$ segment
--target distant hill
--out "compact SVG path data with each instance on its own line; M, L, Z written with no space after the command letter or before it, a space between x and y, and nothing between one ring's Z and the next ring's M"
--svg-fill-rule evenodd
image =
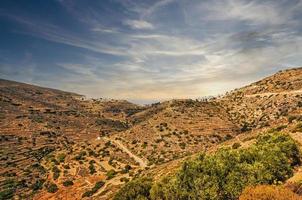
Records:
M233 122L238 124L242 129L249 130L255 128L260 128L280 123L286 121L288 116L298 114L300 111L302 103L302 68L296 68L294 69L284 70L264 79L242 88L234 90L216 101L226 108L229 115Z

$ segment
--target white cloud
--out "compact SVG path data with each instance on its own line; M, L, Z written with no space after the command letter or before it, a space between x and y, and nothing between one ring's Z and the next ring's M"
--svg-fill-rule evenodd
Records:
M297 9L297 7L301 7L300 3L295 5L295 6L285 9L277 3L281 3L277 1L261 1L231 0L224 1L212 2L201 3L198 9L205 10L207 11L207 15L203 19L210 20L240 20L249 22L252 25L281 25L287 23L292 19L293 11Z
M165 6L174 1L175 0L161 0L157 2L150 7L145 10L143 11L145 12L140 13L143 15L140 17L144 18L149 17L151 15L160 8Z
M155 27L152 24L146 21L142 20L126 20L125 19L124 24L129 26L133 29L152 29Z
M133 30L120 30L125 27L104 26L90 16L85 18L89 34L82 36L58 26L52 25L46 22L23 18L13 18L27 27L25 33L48 40L94 51L91 56L83 55L83 61L57 64L73 73L65 79L58 82L67 89L95 97L101 96L125 99L158 99L194 97L217 94L263 77L275 69L301 61L302 53L302 39L295 25L294 13L292 5L285 9L276 2L272 1L253 1L237 0L215 1L203 1L199 6L189 1L184 4L178 4L185 10L186 20L191 22L188 26L170 29L169 22L154 20L153 16L160 10L166 8L172 0L162 0L148 7L136 8L138 15L136 20L125 17L123 23ZM111 64L100 58L95 52L110 54ZM74 11L78 17L82 13ZM167 9L165 14L169 16L169 10ZM235 28L229 30L229 25ZM146 35L142 30L148 30ZM221 20L224 24L221 28ZM83 7L82 12L86 12Z

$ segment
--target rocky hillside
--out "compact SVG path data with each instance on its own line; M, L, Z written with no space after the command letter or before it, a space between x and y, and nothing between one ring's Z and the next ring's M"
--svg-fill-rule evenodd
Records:
M153 111L152 116L146 118L126 131L119 134L115 134L116 138L127 145L134 152L148 161L148 165L159 164L171 161L208 148L213 145L232 138L238 134L240 130L233 122L228 119L228 115L225 110L218 104L214 102L203 102L191 100L174 100L170 101L155 105L143 112L148 112Z
M268 127L280 123L285 122L289 116L299 115L302 107L302 68L298 68L294 69L281 71L269 77L245 87L238 89L226 94L225 96L216 100L215 101L221 104L226 109L229 116L232 121L240 126L242 131L250 130L256 128Z
M201 151L208 152L213 151L222 145L232 145L237 142L246 147L257 134L265 130L275 129L290 132L296 140L300 140L299 131L299 122L302 118L302 67L279 72L271 76L245 87L232 91L221 97L202 100L172 100L145 106L136 105L126 101L99 99L89 99L77 94L10 81L0 80L0 140L1 144L0 157L0 199L22 198L29 199L110 199L124 183L143 174L156 177L160 177L178 168L183 160Z
M69 181L69 177L73 180L81 180L82 184L86 178L91 178L95 181L105 176L106 172L112 169L119 169L126 165L131 164L134 168L136 164L128 155L106 141L99 139L100 135L123 131L129 128L126 117L140 110L140 107L125 101L119 101L93 100L85 101L83 96L76 94L9 81L1 80L0 83L0 135L1 148L0 157L0 183L1 190L6 191L9 197L16 195L26 198L34 197L38 190L42 190L42 185L61 184L65 181ZM81 186L79 190L79 196L81 196L86 186ZM115 168L108 165L109 160L111 164L117 166ZM86 154L90 159L85 160ZM118 164L115 160L119 160ZM94 162L93 160L99 158Z

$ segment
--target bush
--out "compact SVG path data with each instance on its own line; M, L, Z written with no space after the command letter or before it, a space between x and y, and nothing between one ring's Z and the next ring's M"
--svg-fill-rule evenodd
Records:
M55 166L52 168L53 176L54 181L55 180L59 178L61 170L59 169L57 169L59 168Z
M146 178L137 178L139 179L135 179L125 184L125 186L117 193L113 199L116 200L137 200L150 199L150 192L149 192L152 186L152 179Z
M0 199L2 200L11 199L13 198L16 191L16 189L19 185L20 187L20 181L19 183L14 179L7 179L3 181L1 185L1 190L3 191L0 191Z
M294 141L287 135L279 133L260 135L257 140L256 144L246 149L221 149L213 155L200 155L198 159L184 163L181 169L176 175L161 182L153 186L151 193L152 199L201 199L212 200L237 199L242 191L246 186L258 184L271 184L286 180L292 173L293 166L300 163L298 147Z
M294 129L293 132L302 132L302 123L298 123Z
M108 180L114 178L116 174L116 171L112 169L110 170L106 173L107 179Z
M12 188L8 188L10 189L7 189L0 191L0 198L1 200L5 200L12 199L14 195L15 191L16 190Z
M244 123L241 128L241 130L240 128L241 132L246 132L250 130L250 129L247 123Z
M280 126L273 128L268 131L269 132L273 133L274 132L278 132L288 127L286 126L288 125L280 125Z
M74 184L72 180L67 180L63 182L63 186L68 187L68 186L72 186Z
M285 188L274 186L262 185L258 185L260 186L252 187L247 187L240 196L239 199L240 200L298 200L300 199L298 195L294 193L290 190Z
M32 186L32 190L36 191L42 189L43 185L45 181L44 179L40 179L36 181Z
M90 191L85 191L87 192L83 193L82 198L87 197L91 197L93 194L91 190L88 190Z
M58 188L56 184L54 183L50 183L46 185L46 188L49 193L56 193L58 190Z
M120 172L123 174L127 173L133 168L129 165L126 165L122 171Z
M182 142L180 143L179 144L179 145L181 149L185 149L186 147L186 143Z
M233 149L237 149L242 146L241 145L241 144L237 142L233 144L232 147Z
M104 186L102 185L106 184L102 181L100 181L96 183L94 187L90 190L85 192L82 196L82 198L86 197L90 197L95 193L102 187Z
M89 169L90 173L92 176L95 172L96 174L96 171L94 165L91 163L90 162Z
M66 155L63 153L62 153L58 155L58 159L60 163L63 163L65 160Z
M298 117L294 116L289 116L288 118L288 122L291 123Z
M161 181L153 185L151 191L147 191L152 182L132 181L126 184L118 193L115 199L137 199L139 198L157 200L163 200L178 199L182 200L189 199L212 200L233 200L238 199L243 189L248 186L262 184L276 184L286 180L293 174L293 167L300 163L300 154L297 144L287 135L277 132L258 136L255 144L247 148L238 149L226 148L218 150L215 154L206 155L202 154L196 159L185 162L180 170L175 175L165 178Z
M86 155L87 155L86 151L81 151L75 158L75 160L79 161L84 160Z

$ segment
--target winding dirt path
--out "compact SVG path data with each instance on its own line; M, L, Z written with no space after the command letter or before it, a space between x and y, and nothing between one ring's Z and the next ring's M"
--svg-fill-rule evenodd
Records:
M119 148L126 153L131 157L138 163L139 163L140 167L143 168L147 167L147 162L145 161L141 158L132 153L128 148L119 141L118 140L106 137L102 137L105 141L109 141L115 144ZM118 185L122 184L120 180L121 178L126 177L128 178L128 175L124 174L121 174L105 182L105 185L96 192L93 196L94 197L96 197L106 191L110 185ZM103 197L105 197L109 194L105 194L105 196Z
M93 193L93 197L97 197L103 193L104 192L106 192L106 194L104 194L104 196L101 197L106 199L110 194L110 190L108 194L106 191L107 189L108 191L108 187L114 185L121 185L122 183L120 179L124 177L128 178L130 177L125 174L120 174L122 175L119 175L105 182L104 186L98 190L94 195Z
M131 157L138 163L139 163L140 167L144 168L147 167L147 162L145 161L141 158L132 153L128 148L119 141L117 140L106 137L102 138L107 141L109 141L117 145L118 147L119 148L126 153Z

